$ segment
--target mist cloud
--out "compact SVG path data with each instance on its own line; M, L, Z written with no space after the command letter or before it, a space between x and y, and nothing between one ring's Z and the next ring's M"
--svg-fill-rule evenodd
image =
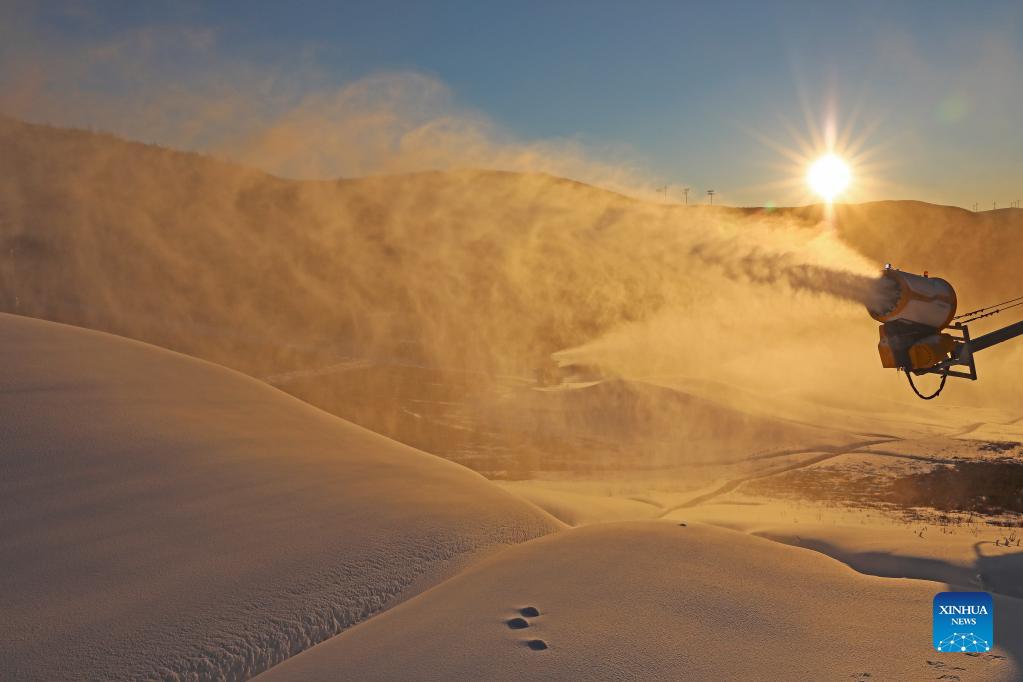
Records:
M573 140L522 141L464 105L438 79L419 73L380 73L343 83L332 82L316 64L315 50L267 69L233 61L219 52L216 34L198 27L174 26L125 32L103 42L53 46L28 26L8 33L17 41L0 68L0 107L19 117L106 129L144 141L203 151L292 178L376 177L349 183L282 183L242 168L70 137L60 151L16 132L19 155L10 155L6 232L10 253L38 253L37 273L49 281L26 283L25 255L4 273L5 293L29 312L145 338L254 371L281 372L305 369L300 362L337 363L337 349L474 369L528 373L556 352L630 378L658 372L728 378L738 385L756 384L781 357L825 366L839 353L875 370L876 329L860 306L878 297L874 264L840 242L829 228L788 217L659 207L536 175L565 176L641 194L653 185L635 165L608 158ZM518 171L515 177L464 170L440 175L390 175L469 167ZM120 233L130 240L138 262L103 251L121 246ZM770 375L790 386L814 380L810 372ZM319 350L265 358L265 346ZM699 353L693 353L693 329L699 332ZM858 382L866 370L844 377Z
M255 64L231 58L220 50L216 32L206 27L174 24L124 30L93 40L48 36L27 4L0 11L8 42L0 51L0 112L25 120L100 130L146 142L214 154L287 178L322 179L462 168L482 168L523 172L541 172L588 182L631 194L652 195L655 183L625 147L569 138L520 140L479 112L461 104L443 82L433 76L412 71L373 73L340 81L317 62L315 44L302 53L271 64Z

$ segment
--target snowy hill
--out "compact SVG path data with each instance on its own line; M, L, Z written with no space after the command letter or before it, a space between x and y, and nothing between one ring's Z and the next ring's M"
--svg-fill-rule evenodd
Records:
M399 678L413 668L417 679L536 679L853 680L1018 679L1017 645L1010 634L1023 625L1019 600L999 597L995 609L1004 646L989 653L971 656L938 655L932 648L928 606L941 583L866 577L823 555L708 526L663 521L589 525L520 545L475 566L433 590L288 661L259 678L267 682L316 681L349 678L383 680Z
M468 470L337 419L244 375L154 347L92 331L9 315L0 315L0 562L0 672L13 679L246 678L444 578L478 553L552 532L561 524Z

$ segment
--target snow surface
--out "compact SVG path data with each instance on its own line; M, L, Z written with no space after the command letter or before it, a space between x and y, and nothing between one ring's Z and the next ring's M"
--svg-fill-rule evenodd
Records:
M259 677L267 682L350 679L689 679L705 680L828 679L840 680L1019 679L1018 651L1009 656L1004 647L976 656L937 654L931 646L930 602L940 583L864 576L823 555L720 528L666 521L587 525L509 548L413 599L277 666ZM1011 634L1023 626L1019 600L996 597L996 637L1013 644ZM535 651L529 644L540 639L548 648ZM523 615L526 607L536 607L539 616Z
M734 503L737 497L730 501L674 511L667 517L716 525L744 532L778 542L817 551L840 561L861 573L890 578L915 578L953 585L960 590L980 590L1023 599L1023 553L1019 548L994 545L997 538L1015 532L1011 527L995 531L993 527L983 526L971 532L966 525L952 525L944 531L933 522L923 521L895 523L892 517L863 509L840 507L826 509L805 503L753 498L752 506Z
M249 677L436 582L496 547L531 539L562 527L556 520L464 468L400 444L329 415L239 373L158 348L96 332L10 315L0 315L0 588L0 677L11 679L239 679Z
M659 517L663 510L658 506L642 501L607 495L584 494L558 488L556 484L545 486L533 481L504 481L499 484L507 490L535 504L558 519L571 526L614 521L647 519Z

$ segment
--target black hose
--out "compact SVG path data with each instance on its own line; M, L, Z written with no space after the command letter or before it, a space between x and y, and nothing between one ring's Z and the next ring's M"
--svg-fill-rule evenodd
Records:
M923 395L917 388L913 380L911 371L907 370L906 373L909 383L915 394L920 398L924 400L930 400L936 398L942 391L945 385L948 375L947 368L946 371L942 373L942 377L939 385L936 391L932 394L928 396Z

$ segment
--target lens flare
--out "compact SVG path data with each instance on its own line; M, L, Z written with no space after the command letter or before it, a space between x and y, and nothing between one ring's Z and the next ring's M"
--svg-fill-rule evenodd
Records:
M847 188L851 177L850 169L847 164L834 154L828 154L816 160L809 168L807 174L807 180L813 191L829 202Z

